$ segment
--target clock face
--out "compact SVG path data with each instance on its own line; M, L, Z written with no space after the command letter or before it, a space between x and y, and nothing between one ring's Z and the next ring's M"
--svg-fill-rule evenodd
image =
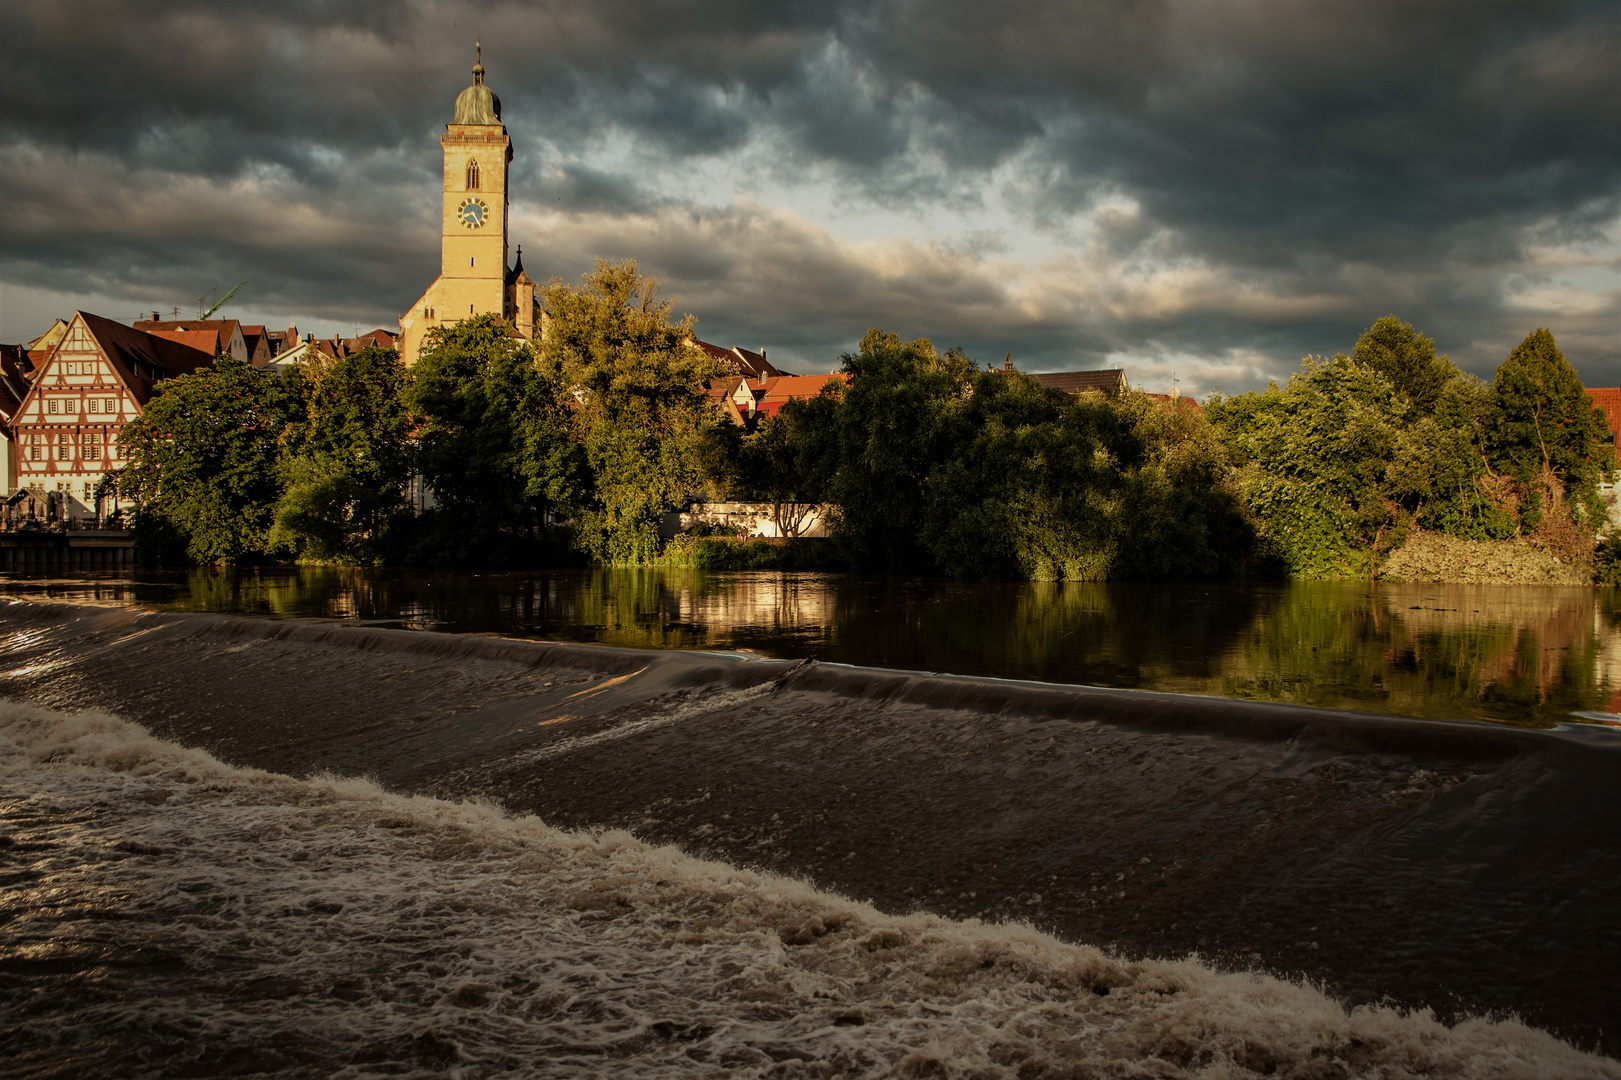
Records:
M475 229L481 227L488 220L488 208L482 200L476 199L468 199L461 204L458 211L458 218L465 227Z

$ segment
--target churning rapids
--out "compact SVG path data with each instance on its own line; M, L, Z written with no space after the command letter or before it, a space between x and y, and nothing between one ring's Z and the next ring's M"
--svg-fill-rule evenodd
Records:
M1612 1059L1621 939L1621 743L1611 731L1412 721L1233 701L908 673L710 653L648 652L313 624L35 604L0 607L0 921L0 1069L8 1076L360 1076L1621 1077Z

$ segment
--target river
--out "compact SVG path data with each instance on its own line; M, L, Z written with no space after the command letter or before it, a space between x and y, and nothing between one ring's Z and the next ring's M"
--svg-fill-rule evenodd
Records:
M1362 1076L1621 1077L1612 1058L1621 938L1621 732L1611 730L1614 630L1605 592L1340 586L1064 587L783 575L583 572L476 576L306 570L6 581L0 613L0 894L0 1064L13 1076Z
M1274 701L1415 717L1502 721L1533 726L1621 719L1621 590L1574 587L1402 585L1333 582L1158 584L966 582L837 574L611 570L474 574L355 569L304 568L231 571L152 572L110 577L0 579L0 596L134 604L151 610L211 612L652 648L753 650L770 657Z

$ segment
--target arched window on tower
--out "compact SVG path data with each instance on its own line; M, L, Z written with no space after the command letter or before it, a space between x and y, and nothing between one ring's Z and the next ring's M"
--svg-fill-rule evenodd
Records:
M468 163L466 175L466 185L468 191L480 190L480 173L477 161L473 160Z

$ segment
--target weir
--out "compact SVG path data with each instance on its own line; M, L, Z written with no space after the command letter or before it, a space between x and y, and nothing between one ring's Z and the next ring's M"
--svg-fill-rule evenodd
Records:
M14 603L0 610L3 694L57 709L103 708L229 762L300 776L320 771L371 777L395 792L492 801L560 827L618 828L704 856L789 874L890 911L1021 922L1131 957L1183 958L1313 980L1350 1003L1388 1000L1451 1017L1509 1013L1588 1045L1606 1045L1617 1004L1612 962L1621 952L1621 850L1612 833L1621 811L1621 744L1609 730L1574 725L1544 732L1476 722L1417 721L1281 705L761 659L740 654L643 651L316 623Z

